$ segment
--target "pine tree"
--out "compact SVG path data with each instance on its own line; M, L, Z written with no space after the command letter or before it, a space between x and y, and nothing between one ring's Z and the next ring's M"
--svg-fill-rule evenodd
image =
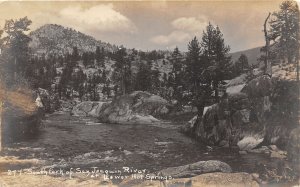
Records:
M113 54L113 59L116 61L114 67L115 65L115 68L113 76L115 81L118 86L119 84L119 90L117 87L116 89L120 91L121 91L122 95L123 95L129 92L131 87L131 81L132 77L131 68L131 61L130 57L127 56L127 53L125 48L121 47Z
M159 71L157 66L156 65L152 67L152 65L149 61L150 73L151 75L150 76L151 82L150 80L151 84L150 83L151 87L151 92L154 94L159 94L161 84L160 77L160 71Z
M141 63L140 62L139 67L136 77L135 84L135 90L148 91L151 89L151 66L147 63Z
M75 88L76 91L78 91L79 97L81 101L84 94L84 85L86 81L86 76L83 72L81 68L77 73L76 75L76 79L75 81L77 85Z
M189 98L188 98L192 103L193 106L197 107L199 115L202 116L203 111L205 106L207 105L210 100L211 91L210 87L210 83L207 77L205 72L207 68L207 65L204 60L201 56L201 49L200 44L197 39L196 37L190 42L188 46L187 61L185 74L188 92L189 92Z
M194 39L188 44L187 63L186 74L188 81L191 85L192 86L192 90L195 91L197 90L197 86L200 79L200 73L201 73L203 69L201 66L200 58L201 52L201 48L197 38L195 36Z
M108 77L107 78L107 73L108 72L104 71L102 73L101 80L102 84L103 82L103 87L102 91L103 95L106 95L108 99L110 96L110 81Z
M89 64L88 54L85 52L82 54L82 61L84 66L87 67Z
M278 59L285 60L289 63L293 63L297 60L297 56L299 52L299 8L296 1L287 0L283 2L280 6L280 10L272 14L273 18L270 22L270 32L269 36L271 40L275 42L276 50L278 55Z
M249 65L247 56L245 54L241 54L238 60L236 61L235 66L236 75L241 75L239 74L244 73L248 71L249 69Z
M79 60L80 56L79 55L78 48L77 47L73 47L72 57L72 61L76 62L77 61Z
M214 27L210 22L206 29L203 33L201 44L203 51L203 58L202 56L204 66L209 66L209 68L207 68L208 73L209 73L212 80L213 90L214 88L215 101L218 102L219 100L219 88L221 84L224 84L224 80L230 75L230 65L231 58L229 55L230 47L226 45L225 44L223 36L218 26Z
M7 77L7 81L9 81L9 86L13 85L19 77L25 77L26 71L30 68L28 67L29 61L29 49L28 45L31 40L30 36L27 36L25 32L29 31L29 27L32 22L26 17L15 20L6 20L4 28L5 35L0 41L3 45L1 49L2 57L4 59L6 72L8 73L9 77Z
M170 75L169 82L170 80L169 85L173 88L174 92L173 98L177 100L178 105L181 105L183 101L183 90L184 84L183 80L184 76L183 71L184 73L183 61L183 57L180 52L178 48L179 47L176 47L171 55L171 59L170 60L173 66L172 70L169 75Z
M101 68L105 68L105 63L104 65L105 58L105 54L104 49L102 46L101 50L99 46L97 46L95 54L95 57L97 65L101 67Z

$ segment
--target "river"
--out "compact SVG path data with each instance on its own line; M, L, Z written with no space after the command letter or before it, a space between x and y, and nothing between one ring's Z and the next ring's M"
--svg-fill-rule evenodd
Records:
M9 145L6 151L8 155L16 155L22 158L36 158L41 160L45 160L48 165L52 165L58 167L79 167L84 168L97 167L105 169L109 169L120 168L126 166L141 169L145 169L151 172L158 171L164 168L183 165L199 161L210 160L220 160L229 164L234 171L255 172L257 163L270 164L274 161L267 156L262 154L252 154L240 155L237 149L208 147L179 132L180 124L165 122L159 125L132 125L112 124L98 123L96 118L70 116L68 113L55 113L47 116L44 120L39 134L34 137L29 137L20 142Z

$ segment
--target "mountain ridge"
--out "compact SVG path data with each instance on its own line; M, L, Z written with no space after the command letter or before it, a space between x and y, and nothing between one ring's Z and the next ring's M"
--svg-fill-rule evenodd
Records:
M260 51L261 47L254 47L256 48L252 48L244 50L231 53L230 54L232 58L233 63L235 63L237 61L241 54L245 54L247 56L249 65L257 65L259 63L257 59L261 56L262 53Z
M46 24L33 31L29 34L32 39L29 45L33 52L38 55L42 55L43 54L48 55L50 54L63 55L67 53L72 53L73 47L77 47L79 53L88 52L94 52L97 46L103 47L105 51L113 52L118 49L116 45L100 41L89 35L79 32L72 28L65 27L61 25L55 24ZM241 54L245 54L247 57L250 65L257 65L258 63L257 59L261 56L260 47L253 48L235 52L228 54L232 56L232 62L234 63L237 61ZM172 52L171 50L167 52Z
M71 28L67 28L61 25L55 24L46 24L33 31L29 35L32 40L29 44L29 46L35 54L39 55L43 54L47 55L52 54L56 54L63 55L67 53L71 53L73 51L73 47L77 47L79 53L87 52L91 51L95 51L97 46L102 47L107 51L114 51L117 47L114 45L97 40L93 37L80 32L76 30Z

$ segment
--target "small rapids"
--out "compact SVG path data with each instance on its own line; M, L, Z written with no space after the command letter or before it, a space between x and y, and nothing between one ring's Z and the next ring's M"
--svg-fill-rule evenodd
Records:
M106 169L129 167L143 169L153 172L169 167L184 165L195 162L207 160L219 160L228 163L234 171L255 172L255 167L257 163L266 164L272 164L273 160L264 155L258 154L254 154L240 155L237 149L208 147L178 132L178 130L182 124L176 124L164 122L160 125L133 125L111 124L99 123L96 118L70 116L68 113L54 113L46 117L43 121L43 127L37 137L29 137L25 141L9 145L5 150L5 156L15 156L24 159L38 159L42 161L42 166L57 168L69 168L74 167L87 168L96 167Z

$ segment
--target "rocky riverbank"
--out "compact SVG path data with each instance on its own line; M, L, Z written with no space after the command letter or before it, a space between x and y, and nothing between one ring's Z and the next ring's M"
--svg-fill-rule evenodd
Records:
M229 81L226 93L222 98L220 102L205 108L202 116L195 116L183 130L186 133L196 137L202 141L209 145L230 147L228 146L237 146L242 150L250 150L262 145L269 145L274 144L285 150L288 143L289 132L298 125L297 102L298 98L297 91L297 83L291 77L292 72L283 69L277 70L278 67L273 67L274 74L272 78L266 75L259 73L239 77Z
M130 124L149 124L158 123L161 121L155 117L161 115L168 113L168 107L167 109L168 102L160 96L154 95L147 92L139 91L132 92L134 93L121 96L115 99L111 102L96 102L88 101L80 103L73 108L71 113L76 116L88 116L97 117L100 122L107 123Z
M5 94L3 103L2 124L3 139L2 140L4 144L12 143L18 140L19 141L27 137L34 136L38 132L42 117L44 116L43 104L42 104L39 96L33 91L29 89L24 88L20 88L17 90L4 90L6 91L0 94L4 95Z

